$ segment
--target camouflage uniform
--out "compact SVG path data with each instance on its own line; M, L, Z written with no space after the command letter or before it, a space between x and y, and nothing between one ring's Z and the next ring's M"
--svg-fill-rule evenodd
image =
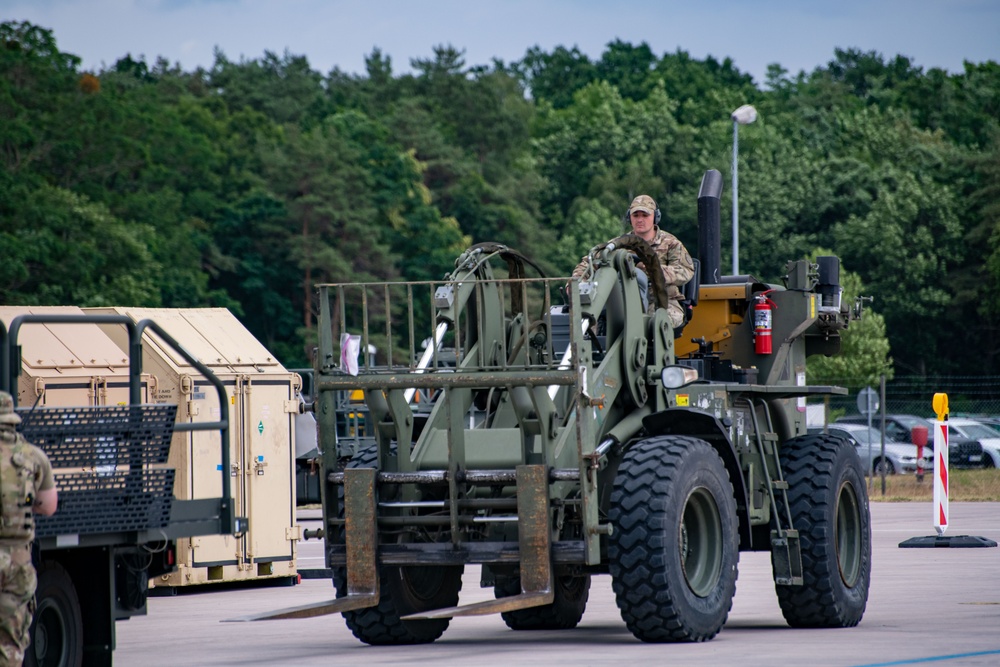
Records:
M672 324L676 329L683 321L684 313L680 303L682 296L680 289L694 276L694 265L691 257L682 243L675 236L655 227L655 236L650 244L660 260L661 266L669 291L668 296L670 300L668 311ZM584 257L572 273L572 277L582 277L588 269L589 263L588 257ZM640 262L636 267L645 270Z
M14 428L20 419L14 411L11 395L0 391L0 521L0 665L20 665L30 642L29 631L35 604L34 597L37 581L36 573L31 561L31 544L34 538L33 504L37 492L55 488L53 473L48 458L42 450L27 442Z

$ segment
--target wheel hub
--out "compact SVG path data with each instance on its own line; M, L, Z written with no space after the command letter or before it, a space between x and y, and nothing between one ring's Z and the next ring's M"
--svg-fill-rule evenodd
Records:
M835 522L835 548L837 555L837 561L841 578L846 586L853 587L857 582L861 571L862 525L858 500L854 488L850 485L845 483L839 488Z
M65 621L58 607L50 604L43 603L36 612L35 628L32 638L32 651L35 658L35 663L40 667L57 667L63 663L61 647L64 643L66 634Z
M692 491L684 505L681 525L679 531L679 546L680 558L685 579L691 591L700 597L706 597L713 591L721 576L723 556L723 532L719 510L710 492L702 487Z

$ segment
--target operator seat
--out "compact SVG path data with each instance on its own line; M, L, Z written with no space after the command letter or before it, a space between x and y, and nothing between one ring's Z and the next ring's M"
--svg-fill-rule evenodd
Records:
M687 323L691 320L694 308L698 303L700 283L700 260L693 257L694 273L692 277L681 289L682 296L680 304L684 313L684 318L682 324L678 327L674 329L674 338L676 339L680 337Z

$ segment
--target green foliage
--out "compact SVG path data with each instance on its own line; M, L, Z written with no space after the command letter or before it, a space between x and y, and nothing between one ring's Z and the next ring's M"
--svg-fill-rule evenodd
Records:
M596 67L585 54L581 53L577 47L570 49L560 46L555 47L551 53L546 53L536 46L528 49L525 56L515 68L521 75L535 100L543 100L558 110L570 106L576 92L597 79Z
M985 151L971 162L979 177L978 187L971 196L975 224L966 236L967 241L983 255L984 259L981 265L971 264L965 268L964 279L957 285L964 289L958 293L971 312L962 320L978 323L971 336L962 340L971 346L982 346L982 358L988 368L994 368L1000 356L1000 345L996 344L1000 335L1000 130L995 129L991 143Z
M0 303L26 305L33 304L91 306L160 306L157 282L161 269L147 249L153 230L147 226L129 225L116 218L103 206L64 189L44 185L31 191L19 188L4 192L0 229L5 260L0 264ZM12 207L10 195L17 195L17 205Z
M394 74L391 60L377 47L367 57L364 75L315 72L304 57L289 52L233 61L219 50L211 69L185 72L160 58L150 64L127 54L103 72L82 72L78 57L60 51L51 30L11 20L0 26L0 303L226 306L287 365L304 366L315 337L314 286L320 282L440 278L469 243L496 240L529 255L549 276L566 275L592 246L620 233L623 208L639 192L653 195L664 213L661 225L696 251L696 194L704 171L715 168L729 184L733 108L754 103L761 116L739 131L740 268L773 282L786 262L826 247L841 257L849 295L863 291L876 299L866 316L845 332L843 357L809 360L810 375L872 382L881 373L1000 372L1000 64L967 62L963 72L924 71L908 57L837 49L828 65L793 75L774 62L761 89L729 59L693 59L685 50L656 55L647 44L613 40L595 60L574 47L530 48L519 62L469 66L461 49L442 44L412 61L413 73ZM729 225L723 225L723 264L730 261ZM732 215L728 190L722 200L723 220Z
M652 82L648 76L657 58L645 41L638 46L616 39L608 44L601 58L596 64L596 78L616 87L624 98L636 101L645 98Z
M221 51L216 50L214 66L207 75L208 84L233 113L247 108L260 112L278 124L309 121L311 115L317 114L322 105L321 75L311 69L305 57L291 55L287 51L281 56L266 50L263 58L232 63Z
M297 329L303 322L302 304L309 302L310 286L301 284L300 274L291 258L293 235L287 223L287 212L284 202L268 193L256 189L232 205L219 219L215 228L220 250L229 260L227 267L218 273L214 282L238 303L240 319L272 353L292 367L304 367L308 358L307 350L297 339Z
M695 60L685 51L678 49L674 54L664 54L656 64L653 76L663 82L670 98L678 101L677 119L681 123L698 127L703 127L715 121L729 118L729 114L740 105L748 103L757 103L760 94L749 75L740 73L728 57L721 63L710 56L703 61Z
M624 99L616 88L602 81L585 87L576 94L572 106L562 110L544 107L540 110L535 133L535 151L540 172L553 187L547 204L566 212L577 196L616 199L616 204L608 200L607 206L625 207L631 197L645 192L658 200L664 197L664 185L647 169L638 174L634 166L636 160L649 160L645 166L649 167L662 156L669 154L676 131L676 122L672 114L675 107L659 84L647 99L637 103Z
M894 372L886 330L885 320L876 309L867 304L860 319L852 321L841 336L841 354L831 357L813 355L807 359L807 384L845 384L851 387L877 385L882 375L891 381ZM857 297L868 296L870 292L863 287L860 277L855 273L841 269L840 281L843 288L842 303L853 309ZM833 254L825 250L815 250L809 258L814 262L816 257Z
M581 197L574 203L561 238L558 252L554 258L564 268L564 274L569 275L577 264L588 253L591 248L599 243L615 237L623 233L623 215L604 207L597 201Z
M938 331L925 325L947 309L953 296L950 286L939 279L962 263L966 250L961 241L961 223L958 217L957 196L952 186L938 180L942 162L948 159L948 148L938 137L912 128L908 120L872 110L864 110L842 118L844 137L857 142L859 158L870 168L869 179L855 184L867 189L872 198L871 204L864 213L852 214L832 227L835 246L849 261L848 266L859 273L872 290L889 329L908 332L895 340L894 349L901 359L938 358L949 351Z
M777 114L773 117L762 117L757 123L741 128L739 158L739 191L740 271L767 280L777 280L785 259L804 257L817 243L827 241L823 210L832 197L832 173L803 142L796 117L789 114ZM731 198L725 198L725 213L731 216Z

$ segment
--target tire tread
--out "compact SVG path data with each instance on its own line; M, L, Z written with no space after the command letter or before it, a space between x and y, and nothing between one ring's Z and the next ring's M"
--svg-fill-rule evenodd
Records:
M663 529L656 528L670 509L666 504L677 501L670 489L680 484L692 456L706 454L718 458L717 453L704 440L682 436L663 436L640 441L627 452L614 483L609 514L614 528L608 550L613 587L620 610L628 628L640 640L650 642L699 642L711 639L720 631L731 608L738 563L737 522L731 484L720 459L717 464L730 491L731 509L726 513L733 542L729 547L733 557L731 575L723 573L727 579L724 606L719 623L704 628L690 622L683 591L671 590L667 583L669 569L673 567L666 554L669 548Z
M781 463L789 486L788 503L795 527L799 531L804 582L802 586L776 585L779 604L786 620L792 627L811 628L854 627L860 622L866 605L870 580L870 519L862 464L850 444L834 436L810 435L789 440L781 448ZM861 508L861 519L865 535L863 539L862 570L856 591L849 593L842 581L834 554L834 532L837 528L832 525L838 497L834 489L845 475L852 478ZM784 504L779 498L779 512L785 517Z

